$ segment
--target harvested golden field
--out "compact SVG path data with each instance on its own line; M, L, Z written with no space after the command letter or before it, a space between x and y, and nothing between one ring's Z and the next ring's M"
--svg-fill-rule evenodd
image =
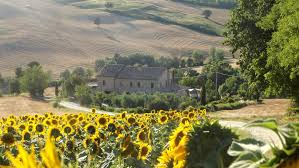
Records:
M0 97L0 117L7 117L12 115L17 116L21 116L31 114L31 115L38 114L43 114L47 112L51 112L57 114L61 114L73 112L77 112L76 111L67 109L59 109L52 107L52 105L45 101L32 99L28 97L21 96L17 96L17 97L12 96L10 97Z
M189 29L174 25L163 24L153 21L136 19L106 12L98 9L83 9L70 5L64 5L51 0L32 0L28 1L14 0L7 1L1 0L0 5L0 72L6 76L11 75L16 67L20 66L24 66L31 61L38 61L47 69L52 71L55 76L67 68L72 68L78 66L86 66L91 67L95 60L100 58L113 56L114 53L119 53L125 55L138 52L147 53L159 56L180 56L181 51L199 49L207 51L212 47L224 48L221 43L223 37L209 35L193 31ZM191 6L173 2L161 0L150 1L146 0L141 2L159 6L161 8L186 16L199 16L203 9L199 9ZM228 10L212 9L213 13L211 17L211 21L205 21L210 23L215 22L222 24L226 22L228 14ZM93 22L96 17L101 17L101 24L99 29Z

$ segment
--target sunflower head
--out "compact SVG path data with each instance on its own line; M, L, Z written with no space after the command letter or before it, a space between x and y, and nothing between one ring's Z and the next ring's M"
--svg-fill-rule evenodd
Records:
M161 115L159 118L159 122L160 124L164 124L167 123L168 119L168 116L166 115Z
M36 125L35 126L35 132L39 133L37 134L42 134L45 130L44 125L42 124L38 124Z
M144 131L143 129L139 131L137 135L137 137L138 141L143 142L147 141L147 137L148 139L147 134L145 131L145 129Z
M98 122L99 126L104 127L106 127L107 123L108 123L108 119L106 117L102 116L98 118Z
M69 135L73 134L74 132L74 130L72 126L68 124L64 126L63 125L62 131L64 134Z
M52 129L51 127L49 133L50 137L54 137L53 138L57 139L57 138L62 136L61 133L60 129L56 127L52 127Z
M26 130L25 129L22 133L22 140L25 141L31 141L31 136L30 132L29 132Z
M93 135L96 133L96 126L92 124L89 124L85 126L85 130L88 134Z
M149 144L145 143L141 143L139 147L138 158L140 160L146 160L146 159L152 150L152 148Z
M10 133L6 133L4 134L3 134L1 138L1 142L5 144L6 145L10 145L14 144L15 140L14 136L12 136L14 135Z

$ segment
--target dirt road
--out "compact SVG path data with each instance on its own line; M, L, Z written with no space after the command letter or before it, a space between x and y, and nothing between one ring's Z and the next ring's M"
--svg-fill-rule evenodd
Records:
M240 109L232 110L226 110L214 112L209 114L212 117L216 117L222 119L247 119L251 120L254 119L258 119L268 117L279 117L284 116L287 112L287 110L290 105L290 100L288 99L265 99L262 104L258 104L250 105Z

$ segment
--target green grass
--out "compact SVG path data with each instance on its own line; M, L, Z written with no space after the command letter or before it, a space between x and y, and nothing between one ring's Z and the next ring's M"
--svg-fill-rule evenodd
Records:
M200 16L182 13L178 11L174 10L165 9L158 6L140 2L134 2L122 0L110 0L113 4L113 8L105 8L105 1L89 0L55 0L62 3L68 3L74 6L85 9L96 9L129 17L137 19L145 20L149 20L165 24L169 24L176 25L190 29L194 31L200 32L206 34L219 36L222 34L223 26L214 23Z

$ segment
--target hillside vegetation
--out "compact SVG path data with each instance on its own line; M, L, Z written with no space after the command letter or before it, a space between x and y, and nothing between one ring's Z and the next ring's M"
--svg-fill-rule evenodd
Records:
M0 1L0 22L1 26L0 31L0 71L5 76L11 76L16 67L23 66L32 61L39 61L47 70L51 70L55 77L62 71L66 69L72 69L77 66L92 67L96 59L107 57L111 57L116 53L123 55L129 55L135 53L143 53L164 57L180 56L182 52L198 49L208 52L211 47L221 48L227 51L228 49L222 45L223 37L208 34L192 30L182 25L187 25L198 24L205 29L220 35L223 24L227 21L228 15L228 10L204 7L192 6L176 2L160 0L124 1L116 1L119 3L114 3L113 8L106 9L104 1L98 1L56 0L45 0L41 1L37 0L25 1L11 0L11 1ZM212 10L212 14L209 19L205 19L201 16L204 9ZM176 23L165 23L153 19L154 15ZM94 21L98 16L101 21L99 26L95 25ZM135 10L140 12L145 8L143 15L138 13L139 18L137 20ZM129 15L117 14L118 10Z

